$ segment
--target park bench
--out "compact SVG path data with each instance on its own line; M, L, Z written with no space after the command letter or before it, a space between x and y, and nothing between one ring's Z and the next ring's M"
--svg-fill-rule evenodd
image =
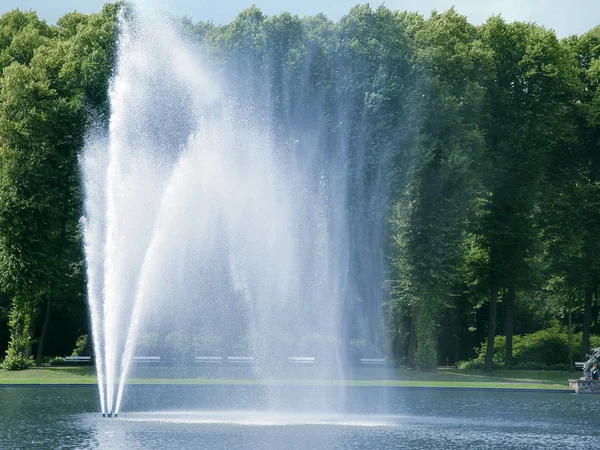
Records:
M383 358L361 358L360 363L361 361L361 365L385 365L387 361Z
M230 356L228 357L227 358L227 362L230 363L254 363L254 357L234 356Z
M160 362L160 357L158 356L134 356L134 362L136 363L155 364L159 364Z
M575 362L575 367L579 369L583 369L583 367L585 363L583 362Z
M288 357L288 362L292 364L314 364L315 362L315 357Z
M222 357L218 356L196 356L195 358L195 362L198 363L213 363L211 364L217 363L221 363L222 361Z
M65 362L70 363L90 363L91 361L91 356L66 356L65 358Z

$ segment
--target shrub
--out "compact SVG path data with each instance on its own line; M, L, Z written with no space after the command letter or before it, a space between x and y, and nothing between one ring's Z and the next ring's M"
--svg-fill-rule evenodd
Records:
M182 331L174 331L166 335L164 341L164 348L166 359L179 364L185 363L187 361L193 359L193 355L192 338Z
M472 360L459 362L456 367L461 370L482 370L485 368L485 364L482 362L474 359Z
M49 364L52 366L58 366L65 365L66 363L66 359L62 357L54 357L49 360ZM72 355L75 356L79 356L77 355Z
M557 326L526 335L514 335L513 340L513 365L508 367L505 360L505 336L496 336L494 340L494 349L493 368L497 369L504 368L511 368L523 370L569 370L568 360L569 350L567 332ZM465 362L461 362L457 365L459 369L483 369L485 366L486 340L476 350L477 357ZM582 332L573 334L572 344L573 354L578 356L582 343ZM600 336L591 336L590 342L591 348L600 346Z
M143 355L154 355L158 353L159 341L159 334L156 332L149 332L147 333L142 333L138 338L136 345L136 354Z
M29 357L30 358L25 358L24 356L11 354L9 349L2 365L3 368L10 371L14 371L27 369L29 367L34 364L33 358Z
M71 356L81 356L84 352L86 348L88 339L88 335L84 334L79 337L76 342L75 347L73 351Z

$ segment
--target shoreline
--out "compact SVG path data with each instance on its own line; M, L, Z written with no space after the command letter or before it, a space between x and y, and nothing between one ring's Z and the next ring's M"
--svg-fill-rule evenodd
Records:
M388 388L406 390L451 390L455 391L506 392L543 392L561 394L576 394L572 389L536 387L488 387L466 386L432 386L428 385L420 386L414 386L398 384L366 385L350 384L346 384L345 387L350 388ZM314 387L318 387L339 386L335 384L319 384L275 383L270 384L242 383L152 383L128 383L128 386L196 386L206 387L211 386L215 387L234 386L268 386L277 387L281 386ZM96 383L22 383L0 383L0 389L5 388L46 388L50 387L63 388L75 388L80 387L84 388L97 387Z
M259 379L249 372L212 372L193 370L186 371L181 368L167 367L145 368L132 374L127 384L132 386L140 385L257 386L292 386L319 387L334 386L357 387L382 387L412 389L441 389L572 392L568 381L577 375L573 373L556 371L501 371L486 373L446 368L441 368L434 372L422 372L405 369L390 369L386 370L370 369L347 372L345 379L329 377L317 371L282 373L270 379ZM69 367L50 367L32 368L22 371L10 372L0 369L0 387L53 386L98 386L94 366L83 366Z

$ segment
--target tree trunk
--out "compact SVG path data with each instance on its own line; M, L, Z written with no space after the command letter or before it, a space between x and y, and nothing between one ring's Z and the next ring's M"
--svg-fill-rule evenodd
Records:
M415 305L413 308L410 327L410 332L407 359L407 367L415 367L415 355L417 344L417 332L418 310L418 306Z
M574 371L573 344L572 346L572 308L571 295L570 288L568 288L568 344L569 362L568 360L569 367L569 371L572 372Z
M454 346L453 359L452 363L454 366L458 360L459 362L460 356L460 338L459 340L460 332L460 327L458 317L455 311L452 316L453 320L453 338Z
M52 296L49 296L47 302L46 307L46 311L44 321L41 332L37 354L35 362L36 366L40 366L42 363L44 354L46 337L50 321L52 305Z
M590 285L585 287L584 300L583 323L583 329L582 344L581 355L583 359L587 359L586 356L590 349L590 338L591 316L591 312L593 293L593 289Z
M493 368L494 344L494 340L496 332L496 316L498 288L494 283L492 286L491 293L489 314L488 329L488 339L486 351L485 362L485 371L491 372Z
M505 362L507 366L511 366L513 362L513 343L514 321L514 312L515 292L514 287L508 287L505 298L505 346Z

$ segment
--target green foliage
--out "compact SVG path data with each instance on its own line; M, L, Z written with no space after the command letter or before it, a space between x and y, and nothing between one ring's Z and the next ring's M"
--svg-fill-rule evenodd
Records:
M13 306L9 314L9 325L11 332L11 339L3 363L3 367L7 370L22 370L27 368L33 364L33 360L31 354L32 339L31 334L32 320L34 312L28 303L21 304L18 298L13 301Z
M163 350L165 355L165 359L177 364L182 364L194 359L193 348L193 341L191 336L182 331L178 330L179 331L174 331L167 334L164 339Z
M12 299L11 340L9 351L14 352L14 357L28 359L37 344L39 357L43 356L47 336L43 334L35 339L32 334L37 329L46 330L53 310L71 311L75 316L85 311L79 219L81 215L81 204L77 156L82 146L90 111L101 117L105 113L108 82L114 58L116 8L107 5L101 13L92 15L70 14L59 20L55 28L37 19L36 13L10 12L0 17L0 65L3 69L0 82L0 284L3 294ZM40 319L45 321L43 328L37 325Z
M27 302L22 302L20 298L16 297L13 301L13 305L9 315L9 327L11 331L11 339L6 353L5 364L9 367L14 367L16 368L7 370L20 370L27 367L31 358L32 334L31 330L34 312L32 306Z
M435 328L439 311L439 307L432 298L429 301L423 302L419 305L417 316L417 345L414 357L416 367L421 369L432 370L436 368L437 364L437 343L435 337Z
M24 370L30 367L34 362L32 357L26 358L22 355L16 354L10 347L7 352L6 356L3 361L2 366L5 370L13 371Z
M489 57L474 40L476 29L452 9L442 14L433 13L429 20L414 28L417 47L415 60L425 76L421 88L423 117L419 125L420 141L413 160L413 177L394 209L393 223L396 259L394 267L397 279L393 291L399 304L418 305L418 314L412 314L412 320L416 320L417 345L414 359L417 366L424 368L434 368L437 364L436 326L442 306L449 301L453 285L459 280L467 248L465 230L477 191L477 178L473 176L473 166L484 145L480 114L482 107L483 90L478 80L480 67Z
M47 362L52 366L62 366L67 364L66 359L63 357L53 357ZM76 356L78 355L74 355L72 356Z
M47 43L54 34L52 28L47 25L44 21L40 21L35 12L26 12L18 10L14 10L3 14L0 18L0 70L14 62L25 65L29 64L37 48Z
M199 334L194 335L192 344L195 355L216 356L221 355L224 350L222 337L214 335Z
M181 20L182 27L202 49L207 65L235 80L236 95L251 98L257 108L272 111L274 141L285 150L301 141L329 162L343 159L343 172L348 188L344 214L348 215L348 274L352 275L347 295L371 316L383 293L365 287L386 276L385 324L397 358L426 370L477 345L477 356L466 364L482 366L487 334L494 349L494 366L505 365L506 339L495 332L509 334L514 321L513 367L551 367L566 364L565 333L554 328L522 336L554 316L564 325L574 317L573 352L587 345L590 331L600 331L592 316L593 298L597 304L600 269L600 27L559 42L553 32L531 23L508 23L496 15L477 27L453 9L425 17L362 4L334 23L322 15L302 18L286 13L268 17L253 5L225 26ZM85 292L79 221L82 202L77 158L92 116L106 126L109 112L107 92L115 58L117 4L105 5L99 14L67 13L52 27L31 12L12 11L0 16L0 295L1 345L8 346L7 359L11 368L25 366L47 337L37 334L52 316L65 341L53 354L64 354L84 330ZM224 351L222 337L176 332L161 338L157 332L141 336L137 350L148 355L164 351L177 361ZM317 355L337 353L343 345L357 358L374 344L350 331L341 340L318 330L296 341L284 331L274 345ZM447 342L456 342L453 355L437 353ZM79 338L72 354L81 354L86 344ZM506 307L516 297L518 318ZM498 312L489 301L497 296ZM247 349L242 338L235 345ZM345 154L337 154L342 141Z
M88 336L89 335L85 334L80 336L77 340L71 356L81 356L83 355L88 343Z
M143 333L138 337L136 344L136 353L140 355L155 355L158 353L159 343L160 338L159 333L155 332L149 332Z
M527 370L570 370L568 359L569 355L568 336L563 328L554 327L526 335L515 335L513 347L513 365L507 367L504 356L505 336L496 336L494 340L494 350L493 367L496 369L509 368ZM458 369L484 369L487 342L483 342L480 347L476 349L477 356L473 359L459 364ZM582 344L582 332L573 334L572 349L577 353ZM600 336L592 336L591 347L600 347Z

